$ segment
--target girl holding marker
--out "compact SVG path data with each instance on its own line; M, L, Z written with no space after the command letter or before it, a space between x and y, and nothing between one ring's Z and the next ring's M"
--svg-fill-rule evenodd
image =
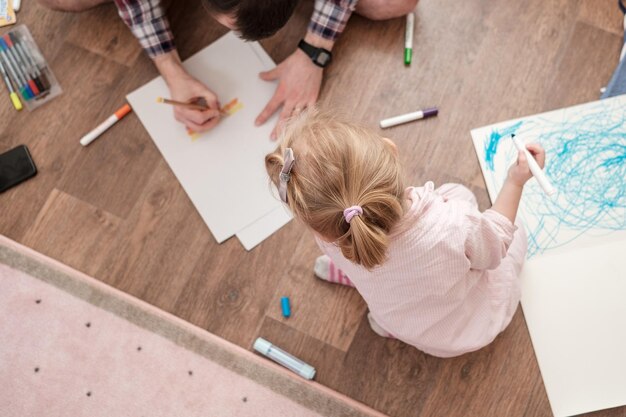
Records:
M283 132L280 147L264 159L271 181L278 186L280 196L295 216L311 230L325 255L317 259L314 268L316 276L327 281L355 287L367 302L369 309L368 319L373 330L381 336L397 338L431 355L442 357L451 357L479 349L490 343L510 322L520 300L519 274L526 254L527 241L523 228L514 224L523 187L531 175L525 153L520 151L517 162L511 167L501 192L491 208L481 213L478 209L475 196L460 184L445 184L436 189L431 181L420 187L405 187L397 150L393 142L361 127L338 120L331 116L310 111L291 121ZM539 145L528 145L528 149L540 167L544 166L545 152Z

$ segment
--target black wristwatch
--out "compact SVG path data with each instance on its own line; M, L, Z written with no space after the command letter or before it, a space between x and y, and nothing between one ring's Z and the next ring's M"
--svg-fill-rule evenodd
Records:
M323 68L327 66L331 62L332 58L332 53L328 50L323 48L319 48L312 45L303 40L301 40L297 46L311 58L313 63L318 66Z

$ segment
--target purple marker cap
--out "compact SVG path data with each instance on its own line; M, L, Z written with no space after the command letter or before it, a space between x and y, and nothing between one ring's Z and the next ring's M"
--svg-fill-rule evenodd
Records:
M423 117L425 118L435 116L438 114L438 109L434 107L430 108L427 108L422 111L424 116Z

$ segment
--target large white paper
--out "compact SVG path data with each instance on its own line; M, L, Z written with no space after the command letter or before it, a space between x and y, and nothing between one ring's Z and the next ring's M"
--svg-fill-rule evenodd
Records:
M506 135L513 133L524 142L540 142L547 151L546 174L558 191L551 199L532 178L525 187L519 212L529 236L528 260L522 273L522 306L552 409L557 417L573 415L626 404L626 97L622 96L496 124L473 130L471 134L490 197L494 201L506 177L508 168L516 159L517 151Z
M200 135L194 139L188 135L183 125L174 120L171 106L156 103L157 97L169 97L169 92L162 77L158 77L127 96L132 107L217 241L221 242L241 231L248 240L244 244L248 250L288 222L289 217L275 215L277 210L284 210L279 199L269 192L268 180L264 165L264 156L276 148L277 144L268 138L277 119L272 119L260 127L254 127L254 121L275 92L276 85L259 79L259 72L272 68L275 64L258 43L242 41L231 32L185 61L184 65L191 75L208 85L219 96L222 106L235 98L244 106L232 115L226 117L211 131ZM249 227L253 227L254 232L251 238L244 232Z

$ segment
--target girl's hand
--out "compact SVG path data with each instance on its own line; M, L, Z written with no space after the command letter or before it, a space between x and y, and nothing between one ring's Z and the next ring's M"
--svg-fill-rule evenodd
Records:
M526 153L519 150L517 163L511 166L508 172L508 180L514 184L523 187L526 182L533 176L529 168ZM543 169L545 162L545 151L540 144L532 143L534 144L527 144L526 147L530 153L537 162L539 166Z

